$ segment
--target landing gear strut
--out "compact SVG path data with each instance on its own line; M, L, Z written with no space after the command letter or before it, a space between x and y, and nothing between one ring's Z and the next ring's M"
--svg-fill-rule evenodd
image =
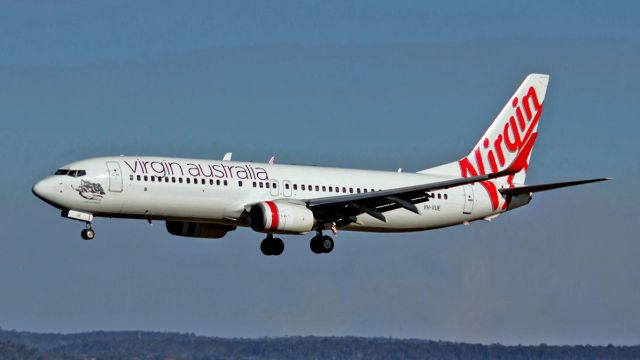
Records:
M279 238L274 238L272 234L267 234L267 237L260 243L260 248L263 254L267 256L272 256L270 255L276 256L281 255L284 250L284 245L283 241Z
M318 231L316 236L313 237L310 242L310 247L313 253L317 254L326 253L330 253L334 247L334 243L333 239L329 236L325 235L323 236L321 231Z
M81 237L85 240L92 240L95 236L95 231L93 230L90 222L87 222L86 224L86 228L81 231Z

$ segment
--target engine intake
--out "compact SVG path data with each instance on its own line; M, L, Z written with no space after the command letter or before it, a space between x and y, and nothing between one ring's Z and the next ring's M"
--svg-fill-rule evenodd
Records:
M177 236L203 238L209 238L216 239L224 237L228 231L232 231L236 229L235 226L207 223L172 221L166 221L165 223L167 231L171 234Z
M265 201L252 206L249 213L250 223L253 230L261 232L278 233L293 233L298 234L305 233L313 229L315 224L315 219L312 211L304 206L283 202Z

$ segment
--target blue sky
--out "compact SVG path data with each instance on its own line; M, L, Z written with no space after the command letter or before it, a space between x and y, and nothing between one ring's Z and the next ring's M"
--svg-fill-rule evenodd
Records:
M37 331L62 331L137 329L192 332L220 336L339 335L388 336L494 343L636 343L640 335L639 244L635 228L640 197L636 190L640 167L633 147L637 143L640 46L640 19L636 2L542 1L464 3L394 2L96 2L5 2L0 13L0 158L3 162L0 257L0 327ZM550 73L551 79L527 182L535 183L604 176L616 178L611 182L540 194L527 206L488 223L412 234L339 234L332 256L312 256L307 237L285 237L285 255L269 259L259 254L260 235L244 228L216 242L169 237L161 223L98 219L96 240L85 243L78 237L82 224L60 218L57 211L31 196L30 185L62 164L90 156L126 154L219 158L230 150L236 159L265 161L275 153L278 162L414 171L456 159L467 153L524 76L532 72Z

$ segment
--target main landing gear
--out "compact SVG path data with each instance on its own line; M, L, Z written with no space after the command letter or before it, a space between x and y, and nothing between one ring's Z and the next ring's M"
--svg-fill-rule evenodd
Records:
M95 236L95 231L93 230L90 222L87 222L86 224L86 228L81 231L81 235L82 239L87 240L92 240Z
M317 254L328 253L332 251L334 247L334 243L333 239L329 236L325 235L323 236L321 231L318 231L316 236L313 237L310 242L310 247L313 253Z
M267 234L267 237L261 242L260 247L261 250L264 255L271 256L271 255L276 256L281 255L284 250L284 245L283 241L279 238L274 238L272 234Z

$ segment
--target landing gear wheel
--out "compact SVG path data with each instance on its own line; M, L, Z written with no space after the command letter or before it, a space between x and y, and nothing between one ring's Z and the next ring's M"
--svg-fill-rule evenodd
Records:
M332 238L329 236L324 235L321 239L320 243L320 247L323 253L329 253L333 250L334 246L334 242Z
M281 255L284 250L284 245L283 241L279 238L274 238L271 245L272 255L276 256Z
M269 238L266 238L261 242L260 247L261 250L264 255L267 256L273 255L272 252L271 246L270 245L271 242Z
M284 242L279 238L275 238L270 234L260 243L260 248L263 254L267 256L277 256L282 254L284 250Z
M315 254L319 254L323 253L322 246L321 241L322 243L322 236L318 235L312 238L310 242L310 247L311 251Z
M95 237L95 233L93 229L89 228L82 230L81 235L81 237L85 240L91 240Z

